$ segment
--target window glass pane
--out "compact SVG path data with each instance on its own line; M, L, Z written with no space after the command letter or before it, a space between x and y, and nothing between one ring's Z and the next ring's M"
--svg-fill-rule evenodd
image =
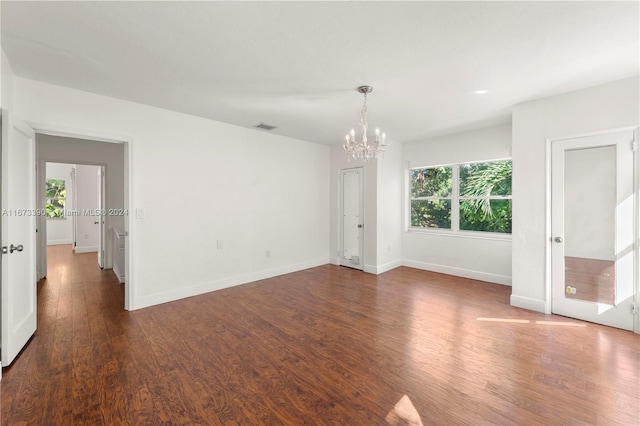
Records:
M447 229L451 229L451 200L411 200L411 226L414 227L440 228Z
M446 197L451 195L452 189L452 169L449 167L439 167L435 168L415 169L410 172L411 182L411 198L435 196L436 197Z
M48 218L64 218L64 211L65 199L46 199L46 214Z
M511 161L498 161L499 162L465 164L460 165L460 196L511 196L512 166Z
M496 200L480 199L468 200L460 200L460 230L506 233L511 233L512 223L511 219L512 213L512 207L511 200Z
M66 197L66 193L65 180L48 179L46 183L46 198L62 198Z

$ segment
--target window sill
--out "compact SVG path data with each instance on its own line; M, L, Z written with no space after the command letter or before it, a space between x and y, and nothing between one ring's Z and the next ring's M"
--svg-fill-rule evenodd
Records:
M410 233L450 237L473 239L487 240L498 241L512 241L512 234L505 234L488 232L472 231L459 231L417 228L408 228L405 232Z

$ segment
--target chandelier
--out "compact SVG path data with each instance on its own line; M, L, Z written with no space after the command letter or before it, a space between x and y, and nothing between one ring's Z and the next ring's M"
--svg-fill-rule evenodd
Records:
M364 95L364 104L361 112L361 116L359 124L360 127L361 139L357 141L354 128L345 137L346 141L343 146L347 154L348 160L357 159L361 159L367 161L378 158L387 149L390 144L386 142L386 137L385 133L380 134L380 130L376 128L374 141L371 143L368 142L367 133L368 128L367 117L367 94L372 92L373 88L370 86L361 86L356 90Z

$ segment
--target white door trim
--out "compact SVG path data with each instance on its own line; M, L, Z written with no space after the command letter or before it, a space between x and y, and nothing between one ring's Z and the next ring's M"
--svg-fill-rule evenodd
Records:
M130 236L135 234L135 222L132 218L134 209L133 172L133 149L134 141L132 137L104 132L92 131L87 129L66 127L45 123L31 122L27 122L37 133L65 137L93 140L95 141L124 144L124 178L125 184L124 207L130 214L125 217L124 224L126 237L125 242L126 259L125 262L125 273L126 277L124 297L124 309L129 310L133 310L137 309L135 302L136 288L135 276L134 247L135 243Z

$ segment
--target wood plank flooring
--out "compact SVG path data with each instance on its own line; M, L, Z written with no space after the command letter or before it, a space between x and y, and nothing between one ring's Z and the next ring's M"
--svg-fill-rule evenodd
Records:
M616 284L615 269L615 262L602 260L571 257L565 256L565 285L570 286L576 289L576 294L569 294L565 293L565 297L569 298L602 303L613 305L615 302L615 288Z
M509 304L510 288L402 267L378 276L336 266L328 265L132 312L123 311L123 290L111 271L99 271L94 254L73 255L69 246L51 246L49 252L50 269L47 279L38 285L39 322L37 334L12 365L4 370L0 384L2 425L325 425L383 425L386 414L403 395L408 395L426 425L483 424L514 425L640 424L640 337L632 333L580 321L513 308Z

